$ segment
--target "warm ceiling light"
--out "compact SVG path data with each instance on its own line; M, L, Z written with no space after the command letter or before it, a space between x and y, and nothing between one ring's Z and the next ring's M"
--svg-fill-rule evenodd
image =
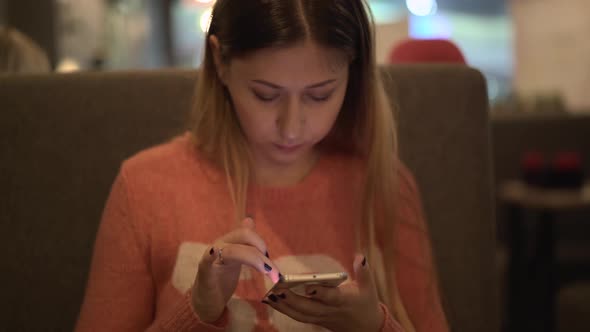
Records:
M212 9L208 9L204 11L200 18L200 27L202 31L206 33L208 31L211 19L212 11Z

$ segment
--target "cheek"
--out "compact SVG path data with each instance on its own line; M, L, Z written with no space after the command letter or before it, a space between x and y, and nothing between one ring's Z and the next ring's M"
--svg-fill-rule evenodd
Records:
M324 138L332 128L337 117L339 113L339 108L331 108L331 109L316 113L307 119L309 127L313 137L316 139L320 139Z
M250 102L237 98L233 99L236 113L243 131L247 138L252 141L257 141L268 133L272 128L273 122L271 118L264 112L257 110L257 106Z
M308 119L309 126L314 140L318 141L322 139L329 133L333 126L340 112L342 105L342 100L338 100L325 105L323 109L319 110L316 112L312 112L311 116Z

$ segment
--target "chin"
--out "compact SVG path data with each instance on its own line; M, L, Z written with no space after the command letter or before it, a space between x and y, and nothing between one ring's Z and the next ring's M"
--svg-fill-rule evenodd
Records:
M307 154L311 152L310 148L306 146L302 146L302 147L295 151L283 151L273 146L269 154L269 159L278 164L285 165L296 163L301 160L305 158Z
M281 155L283 154L277 153L273 153L270 157L269 159L273 161L274 163L282 165L290 165L296 163L301 159L303 154Z

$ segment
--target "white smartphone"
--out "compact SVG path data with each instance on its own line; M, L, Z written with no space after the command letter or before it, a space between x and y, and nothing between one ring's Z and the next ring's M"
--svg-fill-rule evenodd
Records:
M271 293L275 293L285 289L290 289L297 294L304 295L306 285L312 285L316 284L328 287L336 287L348 279L348 275L346 272L339 272L335 273L327 273L305 274L292 274L282 275L277 283L267 292L267 296Z

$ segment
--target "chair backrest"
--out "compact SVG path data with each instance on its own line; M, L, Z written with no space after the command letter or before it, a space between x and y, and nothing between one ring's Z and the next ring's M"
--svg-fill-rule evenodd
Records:
M0 319L7 330L70 331L75 321L83 295L95 234L106 197L122 160L140 150L160 142L182 131L189 108L196 78L194 71L159 71L8 77L0 77L0 219L0 258L3 266L0 281L4 288L0 310ZM494 262L489 137L485 83L479 72L462 66L409 66L384 68L384 74L394 80L386 85L400 111L398 115L402 158L414 172L421 187L448 313L454 331L498 331L498 316Z

